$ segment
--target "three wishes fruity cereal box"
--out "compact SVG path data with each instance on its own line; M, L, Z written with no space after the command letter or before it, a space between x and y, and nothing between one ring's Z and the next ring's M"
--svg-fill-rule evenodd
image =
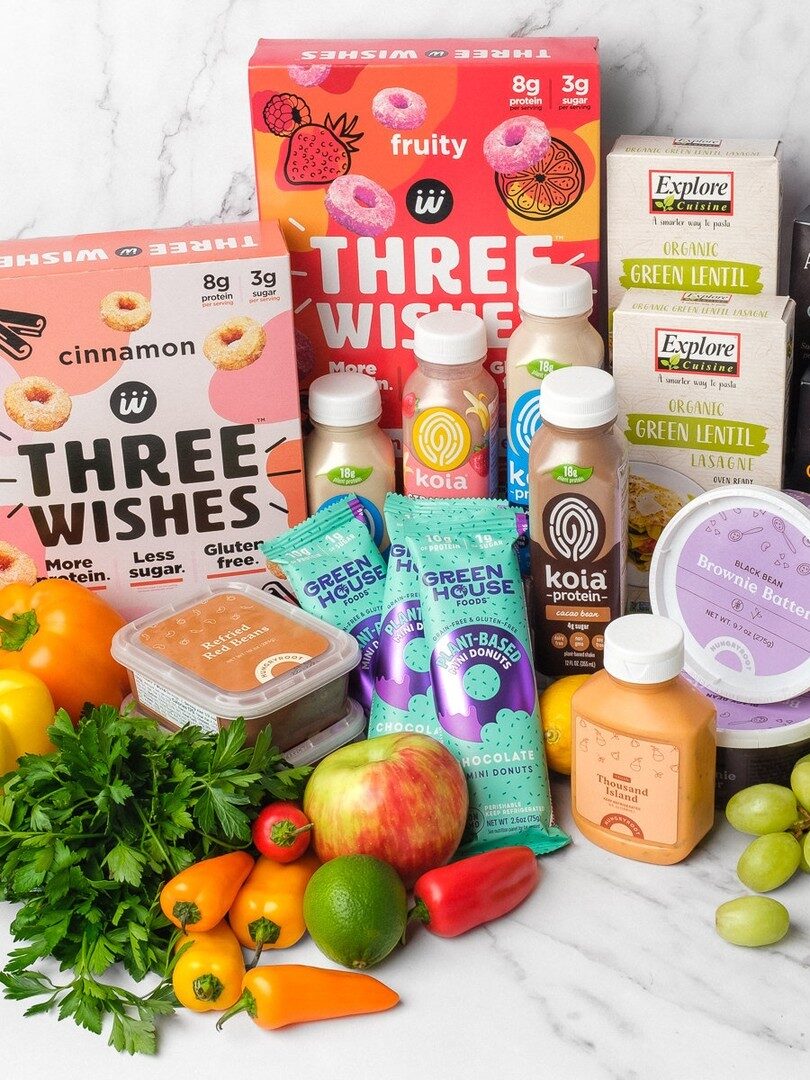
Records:
M246 575L251 584L273 586L259 545L306 517L288 253L276 223L241 224L0 243L0 583L66 576L98 591L126 617L134 617L215 579Z
M597 285L599 249L599 71L596 39L526 39L494 40L260 41L250 64L249 82L260 217L278 218L291 252L299 369L304 387L316 376L332 371L361 370L377 378L383 397L383 424L397 436L402 388L413 367L413 326L419 315L439 307L468 309L484 317L488 330L489 368L502 386L504 348L518 320L516 278L522 268L537 261L572 262L589 269Z

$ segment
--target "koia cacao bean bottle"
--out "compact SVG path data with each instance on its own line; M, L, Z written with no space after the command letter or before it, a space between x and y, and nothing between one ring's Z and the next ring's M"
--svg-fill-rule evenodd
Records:
M604 632L608 623L623 614L625 603L627 513L627 448L623 436L613 430L618 408L613 376L600 369L573 367L550 372L544 380L539 406L543 423L532 440L529 462L529 507L535 666L543 676L552 677L593 672L603 667Z

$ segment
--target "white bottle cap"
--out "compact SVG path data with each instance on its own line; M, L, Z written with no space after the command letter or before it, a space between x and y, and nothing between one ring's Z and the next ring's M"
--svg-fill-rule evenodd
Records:
M588 313L593 308L593 282L587 270L575 265L536 264L520 274L518 285L518 296L519 308L531 315L543 317L571 317Z
M684 661L684 634L678 623L666 617L648 614L632 614L616 619L607 626L604 637L604 668L610 675L627 682L643 684L657 684L676 677L682 672Z
M467 311L452 310L428 312L417 319L414 331L414 353L417 358L432 363L446 365L460 365L482 360L487 355L487 342L485 324L479 316Z
M312 382L309 389L308 405L310 417L314 422L339 427L351 427L375 421L380 417L382 410L380 389L376 380L365 374L349 372L338 372L319 377Z
M600 426L617 419L618 405L615 381L609 373L599 368L570 367L552 371L543 379L539 402L540 413L544 422L563 428L586 429Z

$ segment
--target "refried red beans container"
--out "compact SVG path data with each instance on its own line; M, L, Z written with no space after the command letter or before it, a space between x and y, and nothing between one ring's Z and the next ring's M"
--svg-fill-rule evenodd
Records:
M122 627L112 639L113 656L128 669L132 689L140 710L175 728L190 723L213 733L227 726L238 717L244 717L250 744L267 725L272 725L273 743L283 751L298 745L349 715L347 688L349 672L359 663L359 647L352 637L293 606L248 585L233 581L202 589L182 603L167 606Z

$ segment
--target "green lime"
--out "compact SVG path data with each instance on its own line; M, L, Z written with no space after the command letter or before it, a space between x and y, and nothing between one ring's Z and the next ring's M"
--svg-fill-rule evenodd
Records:
M395 870L388 864L369 855L356 854L338 857L323 864L310 879L304 895L303 912L307 929L318 947L329 958L345 967L362 969L374 966L385 958L402 938L407 920L407 900L404 885Z

